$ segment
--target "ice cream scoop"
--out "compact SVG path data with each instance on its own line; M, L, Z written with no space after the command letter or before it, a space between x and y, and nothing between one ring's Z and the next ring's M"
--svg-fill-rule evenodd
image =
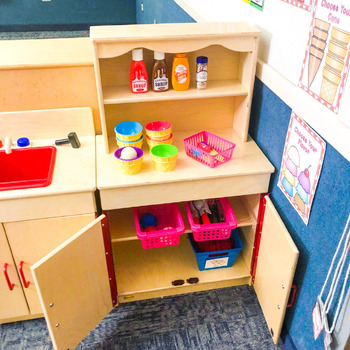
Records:
M305 171L301 172L299 176L298 177L299 182L303 188L306 193L309 194L310 194L310 184L309 173L308 169L305 169Z
M137 157L137 153L135 149L132 147L124 147L122 151L120 157L121 159L128 160L133 159Z

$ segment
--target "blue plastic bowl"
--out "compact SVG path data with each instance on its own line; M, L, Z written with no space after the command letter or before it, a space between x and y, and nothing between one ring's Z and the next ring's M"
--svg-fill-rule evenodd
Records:
M120 140L117 136L116 139L117 141L128 144L135 143L139 141L143 140L143 134L140 139L132 141L126 141Z
M141 133L143 128L141 124L135 121L125 121L116 125L114 130L115 130L116 135L120 140L123 136L125 137L135 135L137 135Z

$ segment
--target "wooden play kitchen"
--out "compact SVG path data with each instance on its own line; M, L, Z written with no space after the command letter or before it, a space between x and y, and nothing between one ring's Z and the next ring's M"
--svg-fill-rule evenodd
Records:
M31 265L30 288L39 298L42 308L34 314L29 304L25 312L14 314L6 307L8 314L2 316L3 322L34 317L44 313L54 346L58 349L73 349L118 303L245 284L253 284L273 339L277 343L289 298L298 252L270 199L261 195L268 191L269 181L274 168L248 134L249 120L256 66L259 32L245 23L190 23L91 27L90 35L92 43L101 121L102 135L96 135L96 200L99 217L93 221L91 209L88 223L70 227L66 237L39 257L38 261L19 259L11 262L12 240L8 238L9 277L17 276L16 268L21 260L27 268ZM135 212L146 206L176 203L184 222L185 234L192 231L187 219L186 202L206 198L227 198L235 215L241 245L232 267L209 270L198 268L197 260L187 235L181 233L179 244L144 250L135 228ZM172 124L173 145L178 149L175 169L167 172L158 171L153 165L150 151L143 147L142 170L131 176L120 173L114 154L118 149L115 126L124 121L136 121L143 126L155 121L166 121ZM164 52L167 66L171 67L174 53L187 53L191 75L190 89L184 91L173 90L135 94L130 91L129 73L133 49L143 48L143 59L148 72L152 71L154 51ZM194 159L186 153L184 139L206 131L235 145L232 158L213 168ZM200 56L208 57L208 77L205 89L198 90L196 86L196 59ZM17 293L22 294L23 307L26 307L27 289L16 279ZM50 187L30 191L31 197L50 196ZM11 293L5 281L1 281L2 300L10 297ZM0 236L5 242L10 233L5 217ZM0 205L10 203L16 194L9 190L10 194L1 198ZM50 234L55 220L47 226L38 226L38 231ZM25 212L26 199L21 197L29 194L24 190L17 194ZM14 235L33 230L28 226L12 230ZM74 210L85 203L78 195ZM79 191L68 191L73 199ZM56 167L63 160L59 152ZM87 188L85 193L93 193L95 189ZM41 240L36 240L34 245L41 246ZM51 219L61 214L50 214ZM94 160L95 156L92 151L89 156Z

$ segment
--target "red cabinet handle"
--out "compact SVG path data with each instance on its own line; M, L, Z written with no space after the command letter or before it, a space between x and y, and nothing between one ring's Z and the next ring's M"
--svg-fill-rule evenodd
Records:
M294 304L295 298L297 291L297 287L296 285L292 285L291 288L293 291L290 299L291 299L288 305L287 304L287 308L291 307Z
M27 281L25 278L23 271L23 261L20 261L19 268L20 275L22 279L23 284L25 288L28 288L30 284L30 281Z
M6 281L8 285L9 290L12 291L15 285L16 284L11 283L7 272L7 268L8 264L6 263L5 262L3 269L3 270L5 277Z

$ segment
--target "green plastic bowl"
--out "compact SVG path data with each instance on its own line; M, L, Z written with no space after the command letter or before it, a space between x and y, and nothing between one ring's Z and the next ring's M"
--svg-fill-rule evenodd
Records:
M159 145L153 146L150 151L151 155L162 158L168 158L176 156L178 152L178 148L176 146L169 144L161 144Z

